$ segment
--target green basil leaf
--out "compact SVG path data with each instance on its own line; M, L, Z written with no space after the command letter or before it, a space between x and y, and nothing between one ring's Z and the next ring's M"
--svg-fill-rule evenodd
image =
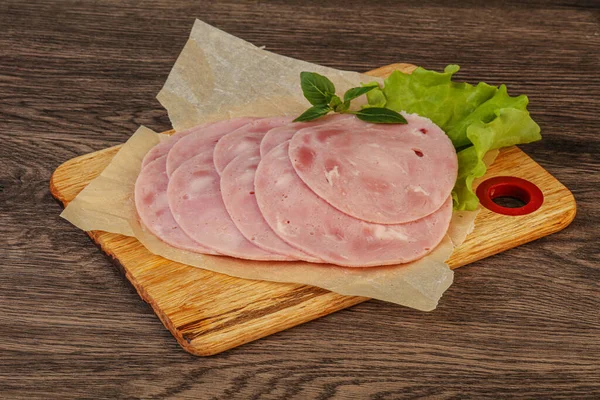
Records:
M362 95L367 93L376 88L376 86L364 86L362 87L358 87L352 88L345 92L344 97L344 101L350 101Z
M406 124L407 122L403 116L397 112L386 108L377 108L374 107L370 108L366 108L356 112L356 116L360 119L367 122L376 123L399 124Z
M326 77L316 73L310 72L301 72L300 76L301 80L301 88L306 99L314 106L327 105L332 99L335 94L335 88L333 83Z
M344 102L337 106L334 110L335 112L344 113L349 110L350 105L350 101L344 101Z
M331 108L336 111L337 111L338 108L342 103L341 99L336 95L334 95L331 100L329 104L330 108Z
M329 113L331 109L328 105L322 106L313 106L307 110L292 122L305 122L313 120L323 116Z

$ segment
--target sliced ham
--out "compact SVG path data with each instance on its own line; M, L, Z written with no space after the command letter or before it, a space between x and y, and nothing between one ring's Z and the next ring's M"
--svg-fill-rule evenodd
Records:
M221 173L220 183L222 197L226 208L235 225L246 238L254 244L268 251L285 255L296 259L314 262L322 261L289 245L273 232L267 223L258 207L255 195L254 180L256 169L260 161L260 157L248 155L243 153L230 162Z
M171 176L167 191L169 205L175 219L184 232L195 241L212 250L222 254L239 258L257 260L289 260L290 258L266 251L254 245L243 236L232 221L226 209L221 196L220 185L220 178L215 169L212 157L213 150L209 148L206 152L195 156L182 164Z
M412 261L424 256L440 243L448 228L452 212L452 202L450 197L446 198L437 211L426 217L406 224L388 225L375 224L356 219L338 210L319 197L303 183L294 169L288 155L288 143L284 143L275 148L262 159L258 167L255 178L255 194L259 208L270 227L285 241L307 253L331 263L351 267L363 267L404 263Z
M176 222L170 210L167 197L167 189L169 181L166 171L166 154L147 164L143 169L136 180L134 196L136 208L143 226L163 241L175 247L186 250L208 254L216 254L216 252L196 242L186 235Z
M327 123L334 123L332 122L340 123L343 121L348 121L352 119L353 115L343 114L333 114L308 122L295 122L271 129L265 134L260 143L260 153L261 157L266 155L271 150L280 144L290 140L297 131L304 128L323 125Z
M446 203L456 180L458 166L456 152L450 140L442 130L428 119L413 114L405 116L409 124L377 125L369 124L354 118L352 123L338 124L329 124L302 129L292 137L289 148L289 156L295 170L303 182L320 197L339 210L357 219L382 224L398 224L417 220L434 212Z
M175 133L167 139L155 146L146 154L142 162L142 168L151 162L162 156L166 155L169 151L179 140L188 135L207 128L212 124L204 124L199 126L183 131Z
M210 125L205 128L199 129L193 129L194 131L179 140L173 145L168 154L167 161L167 173L170 177L176 169L182 164L194 156L203 152L209 148L212 150L221 137L257 119L245 117L221 121Z
M216 145L214 153L214 161L217 172L220 174L224 169L234 158L243 153L255 155L259 155L260 144L262 139L267 132L272 129L292 122L293 117L274 117L259 119L240 128L222 137Z

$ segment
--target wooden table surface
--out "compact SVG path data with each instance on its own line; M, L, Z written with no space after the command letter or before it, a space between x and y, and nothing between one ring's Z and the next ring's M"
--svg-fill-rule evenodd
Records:
M462 2L383 1L376 7L366 7L367 2L233 1L0 1L0 343L0 398L26 398L354 399L388 399L410 397L457 398L600 398L600 270L599 255L600 121L600 5L599 1ZM72 157L124 142L141 123L159 131L170 128L166 113L155 99L191 29L195 17L278 53L334 67L363 71L402 60L438 70L448 63L461 64L460 78L472 82L507 83L511 94L527 93L532 114L541 127L544 139L523 149L573 191L578 202L578 216L567 230L460 269L436 312L424 313L374 300L210 358L197 358L183 351L153 313L85 234L59 218L60 209L48 192L49 175L61 163Z

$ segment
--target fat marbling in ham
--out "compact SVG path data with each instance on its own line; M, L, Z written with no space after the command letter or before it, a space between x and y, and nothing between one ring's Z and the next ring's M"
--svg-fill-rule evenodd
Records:
M241 118L200 126L178 134L156 146L146 156L135 186L135 204L142 224L163 241L177 248L208 254L218 254L253 260L300 260L329 263L351 267L367 267L404 263L421 258L437 246L447 231L452 212L450 193L457 174L456 154L447 136L428 119L406 114L408 125L379 125L367 124L350 115L333 115L307 123L291 123L292 117L258 118Z
M221 192L224 203L229 214L236 226L246 238L256 245L268 251L286 255L292 258L313 262L321 262L318 258L309 255L293 247L277 236L267 223L258 206L255 195L254 182L256 169L260 161L260 157L248 155L243 153L230 162L221 174Z
M165 242L175 247L186 250L208 254L216 254L216 252L196 242L186 235L176 222L169 207L167 196L167 190L169 179L166 173L166 155L163 155L149 163L143 168L136 181L134 194L136 208L142 225L151 232Z
M404 114L409 124L373 125L354 118L352 123L343 125L329 124L301 129L293 136L290 143L289 154L293 167L303 182L320 197L338 209L355 218L381 224L396 224L418 220L438 210L447 200L456 181L458 165L456 153L450 140L442 130L428 119L415 115Z
M308 122L297 122L284 125L270 130L265 134L260 143L260 154L262 158L264 156L270 151L282 143L290 140L297 131L304 128L322 125L335 122L340 123L343 121L349 121L354 117L349 114L333 114Z
M226 209L222 199L220 187L220 178L215 169L212 155L214 150L210 148L205 152L195 156L182 164L171 176L167 191L169 206L177 223L191 239L221 254L245 259L262 260L289 260L290 258L267 251L256 246L246 239L235 226Z
M213 149L216 143L225 135L257 119L255 118L244 118L246 117L229 120L224 120L208 126L204 129L198 129L182 138L173 145L167 156L167 173L170 177L176 169L182 164L194 156L201 153L209 148Z
M294 246L329 263L352 267L361 267L405 263L418 259L432 250L442 239L446 233L452 213L452 202L450 197L446 198L437 211L424 218L405 224L387 225L375 224L356 219L338 210L319 197L304 184L294 169L288 155L288 143L283 143L267 154L260 162L255 177L255 195L261 212L272 229L283 239Z
M222 137L217 144L214 151L214 161L216 169L219 174L222 172L229 162L242 153L255 155L259 155L260 143L266 133L270 130L277 127L291 123L293 119L292 117L273 117L267 118L259 119L237 129Z
M142 161L142 168L154 160L167 154L174 145L180 140L186 136L194 133L200 131L207 129L211 124L203 124L184 131L178 132L169 137L168 138L152 148L145 156Z

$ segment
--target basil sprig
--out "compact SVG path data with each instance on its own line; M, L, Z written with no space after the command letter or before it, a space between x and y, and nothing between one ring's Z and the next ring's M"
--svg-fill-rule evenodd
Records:
M335 94L335 86L327 77L313 72L301 72L300 76L301 80L301 87L305 97L312 106L293 121L296 122L304 122L311 121L326 115L331 112L355 114L361 120L372 123L399 124L406 124L407 122L403 116L395 111L386 108L374 107L364 108L358 111L349 111L351 101L367 93L377 86L365 86L352 88L346 91L342 99Z

